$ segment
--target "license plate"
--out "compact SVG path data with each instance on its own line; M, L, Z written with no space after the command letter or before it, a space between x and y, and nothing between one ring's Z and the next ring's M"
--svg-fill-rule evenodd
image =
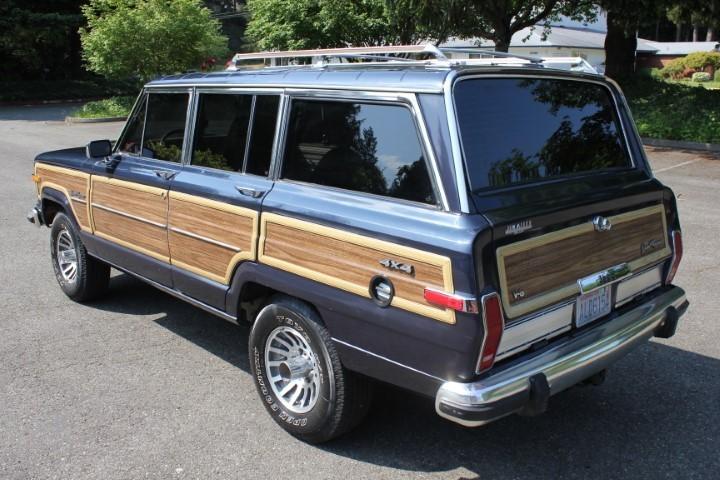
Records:
M593 321L610 313L612 307L611 302L611 286L606 286L587 294L579 296L576 301L575 320L576 327L581 327Z

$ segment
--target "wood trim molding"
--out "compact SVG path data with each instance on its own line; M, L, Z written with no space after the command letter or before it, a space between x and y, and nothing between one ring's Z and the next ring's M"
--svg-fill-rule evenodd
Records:
M67 186L60 183L63 180L59 177L52 180L43 180L47 177L41 173L43 170L63 176L69 176L85 181L84 195L89 199L91 174L70 169L42 163L36 163L34 166L34 174L39 177L38 190L38 197L42 197L42 193L45 188L52 188L60 192L65 195L75 218L79 225L81 230L92 233L92 223L90 213L90 208L87 201L82 201L73 196Z
M422 298L424 287L436 288L450 293L454 292L451 261L448 257L310 222L272 213L262 213L258 258L259 262L370 299L369 282L374 274L384 275L391 279L396 286L396 295L390 305L449 324L455 324L455 311L448 309L443 309L427 303ZM316 254L322 246L322 239L341 242L344 249L337 254L343 256L343 267L348 274L342 277L338 267L321 262L300 264L299 260L279 250L279 246L273 244L276 254L268 253L273 242L282 243L284 235L272 234L272 226L288 227L297 231L300 237L303 233L311 234L307 239L297 238L298 248L309 256ZM423 275L422 279L414 278L404 274L384 269L381 265L369 262L361 256L366 255L368 249L372 250L371 256L378 256L378 262L386 255L414 261L417 265L417 273ZM437 280L432 283L424 283L431 277Z
M513 318L523 315L579 294L579 289L576 278L566 284L525 300L515 301L511 299L511 288L508 284L507 258L513 255L518 254L583 235L594 231L594 227L590 221L581 224L534 237L526 240L499 247L496 251L500 284L504 309L507 316ZM633 272L660 261L670 256L672 252L668 243L667 234L667 223L663 206L660 204L609 217L614 228L621 224L653 215L659 214L662 219L663 243L662 247L645 255L640 254L629 260L611 258L603 268L608 268L620 263L627 262ZM597 273L597 270L584 272L579 278Z

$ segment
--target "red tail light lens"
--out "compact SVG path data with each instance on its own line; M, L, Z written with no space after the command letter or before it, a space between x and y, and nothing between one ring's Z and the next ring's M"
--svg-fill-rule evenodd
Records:
M456 311L468 313L478 313L477 301L473 298L470 298L459 295L451 294L427 288L424 289L424 299L429 303L442 307L451 309Z
M504 319L499 295L496 292L482 297L482 311L485 334L477 367L477 373L485 371L493 366L501 340L504 328Z
M665 284L671 284L676 274L683 255L683 248L682 235L680 230L672 230L673 254L671 264L669 269L665 280Z

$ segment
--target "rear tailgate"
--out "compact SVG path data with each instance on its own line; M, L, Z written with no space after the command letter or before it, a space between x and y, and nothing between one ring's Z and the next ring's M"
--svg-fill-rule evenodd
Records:
M577 327L578 318L595 320L639 292L659 286L663 261L672 255L668 233L675 221L671 192L653 178L635 141L634 131L617 91L599 79L524 76L510 77L469 77L456 82L454 93L463 150L474 204L494 227L489 243L475 246L479 266L491 264L496 268L479 272L486 285L494 285L500 294L507 323L499 351L500 358ZM597 309L600 315L580 315L579 309ZM580 293L589 295L578 302Z

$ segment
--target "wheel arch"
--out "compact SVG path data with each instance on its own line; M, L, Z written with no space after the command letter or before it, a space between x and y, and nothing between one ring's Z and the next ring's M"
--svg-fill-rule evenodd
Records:
M61 212L65 214L71 221L76 228L80 231L80 227L69 202L69 200L64 193L51 187L46 187L42 190L40 199L43 218L44 222L48 227L51 226L56 215Z

